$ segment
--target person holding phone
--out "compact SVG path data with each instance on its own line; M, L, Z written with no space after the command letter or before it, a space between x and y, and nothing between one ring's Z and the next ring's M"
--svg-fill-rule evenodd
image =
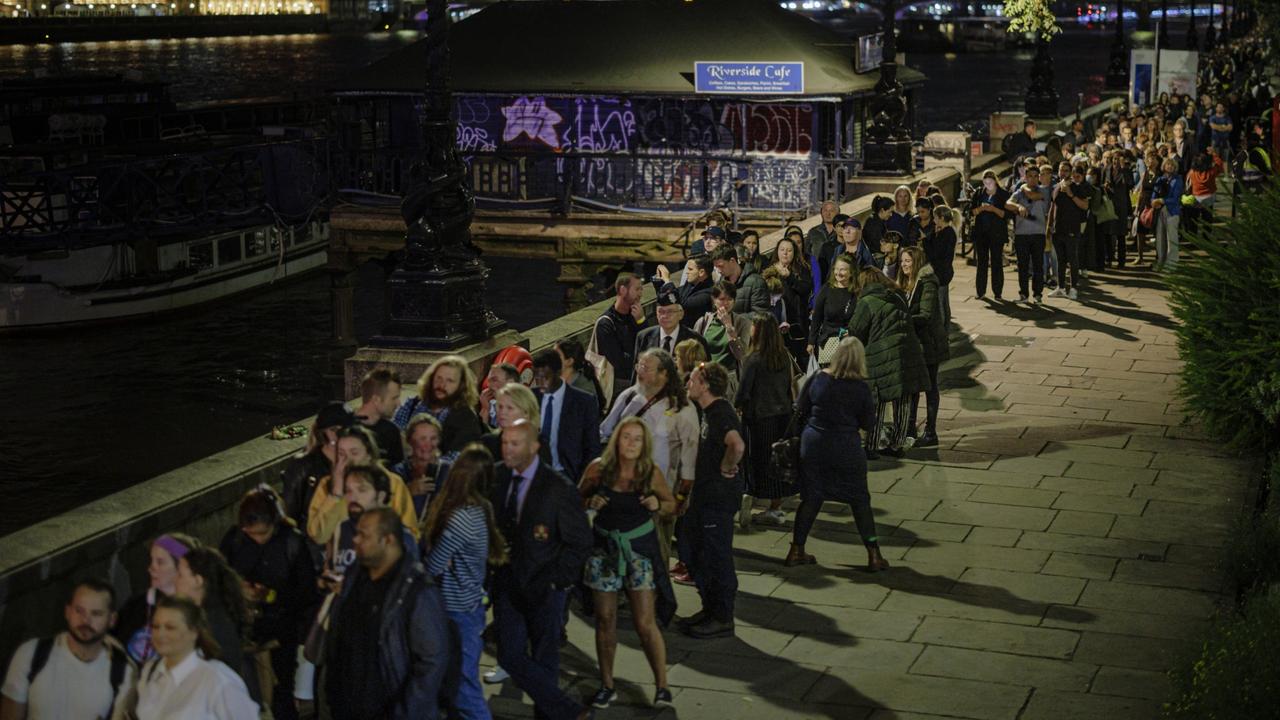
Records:
M999 186L996 174L989 170L983 174L981 190L975 195L970 211L973 217L972 238L977 265L976 284L976 298L985 300L988 283L988 271L990 275L990 284L995 300L1002 301L1004 249L1008 236L1008 212L1006 207L1010 199L1010 193Z

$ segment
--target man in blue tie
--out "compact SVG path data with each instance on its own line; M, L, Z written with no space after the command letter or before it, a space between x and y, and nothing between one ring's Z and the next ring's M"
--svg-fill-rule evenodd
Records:
M600 418L598 401L593 395L568 385L561 378L562 359L555 349L541 351L533 359L533 386L538 394L541 418L540 442L548 446L553 467L575 483L580 479L588 464L600 454L599 423Z
M494 570L493 597L499 663L534 703L535 718L551 720L590 719L592 712L559 688L559 648L567 590L578 581L593 541L592 533L575 486L563 476L539 461L539 425L522 419L502 430L502 463L498 465L491 499L502 535L508 542L510 562Z

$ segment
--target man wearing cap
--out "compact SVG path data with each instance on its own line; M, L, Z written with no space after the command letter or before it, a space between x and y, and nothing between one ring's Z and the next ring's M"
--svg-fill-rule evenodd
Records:
M637 335L633 357L639 358L642 352L651 348L659 348L674 355L674 347L683 340L694 339L700 343L710 357L710 350L705 339L698 333L683 324L686 313L679 300L675 286L667 284L658 293L656 314L657 326L645 328ZM710 297L709 288L706 296Z
M750 264L744 265L740 263L735 248L726 244L719 247L712 255L712 261L715 268L722 276L724 280L733 284L737 290L733 311L743 315L755 312L767 313L770 307L768 287L763 278Z
M1008 239L1008 212L1006 208L1011 196L1006 190L1000 187L995 172L988 170L983 174L982 187L973 198L970 211L974 219L971 233L977 267L976 282L976 297L983 300L986 296L988 267L990 269L990 281L995 300L1002 300L1004 251L1005 244Z
M870 248L862 240L861 222L855 218L848 218L839 227L839 234L842 244L832 248L831 260L842 254L848 254L853 257L857 268L875 267L874 257Z
M822 257L829 252L829 247L838 243L834 221L839 212L838 204L829 200L822 203L820 210L822 222L809 230L805 242L807 253L811 256Z
M331 473L336 458L337 432L356 423L354 416L341 402L331 402L324 406L318 414L312 429L312 440L316 445L311 451L294 457L281 473L283 489L281 497L285 505L285 513L302 527L306 527L309 506L318 481Z
M726 236L724 229L718 226L713 225L705 228L702 233L701 238L693 243L690 248L689 253L692 256L712 253L719 246L724 243Z

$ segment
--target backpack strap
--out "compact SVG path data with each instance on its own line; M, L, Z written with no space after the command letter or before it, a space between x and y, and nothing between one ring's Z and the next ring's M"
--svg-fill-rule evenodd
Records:
M112 695L111 706L114 708L120 689L125 679L128 669L132 666L132 661L122 649L110 643L108 649L110 653L110 682L112 689Z
M27 676L28 688L48 662L55 641L55 637L42 637L37 642L33 654L29 670Z

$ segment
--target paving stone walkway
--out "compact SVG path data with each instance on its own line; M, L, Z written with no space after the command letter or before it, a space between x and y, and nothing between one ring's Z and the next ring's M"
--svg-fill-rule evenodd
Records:
M1132 271L1093 274L1079 300L1051 299L1045 307L994 305L971 298L974 272L960 260L951 292L954 317L951 360L942 367L941 447L911 451L905 460L872 463L870 482L884 553L894 568L874 576L861 570L865 558L847 509L828 504L808 545L818 566L783 568L791 528L756 527L735 538L740 587L736 638L699 642L668 632L668 663L676 707L658 713L648 706L653 680L632 630L623 626L616 670L622 703L600 713L601 718L656 717L762 719L802 718L923 720L932 718L1128 720L1155 717L1171 691L1165 673L1177 655L1188 650L1223 594L1217 564L1243 497L1252 462L1222 451L1185 420L1175 392L1179 367L1166 292L1153 274ZM574 691L587 698L595 689L593 630L574 616L563 661ZM492 707L498 717L531 717L531 707L509 683L492 691ZM677 588L683 615L699 607L691 588ZM1005 297L1017 296L1012 266L1006 269Z

